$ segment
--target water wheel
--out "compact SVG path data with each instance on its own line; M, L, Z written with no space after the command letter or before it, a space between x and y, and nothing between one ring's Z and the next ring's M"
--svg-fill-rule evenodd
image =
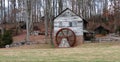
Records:
M72 47L75 45L76 41L76 36L74 32L70 29L66 28L63 28L59 30L56 34L56 40L57 46L59 46L63 38L66 38L71 48Z

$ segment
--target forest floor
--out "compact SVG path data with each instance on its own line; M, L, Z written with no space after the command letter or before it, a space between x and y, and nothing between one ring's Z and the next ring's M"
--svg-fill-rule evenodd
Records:
M31 35L30 38L31 41L35 42L46 43L44 42L45 38L45 35L41 35L35 36L36 35ZM26 37L26 33L24 33L13 37L13 39L14 43L18 42L25 41Z
M112 42L96 43L86 43L80 46L79 46L72 48L50 48L50 45L42 45L44 44L36 45L37 46L33 45L27 46L28 48L19 47L7 49L0 49L0 62L120 62L120 42L118 41L116 42Z

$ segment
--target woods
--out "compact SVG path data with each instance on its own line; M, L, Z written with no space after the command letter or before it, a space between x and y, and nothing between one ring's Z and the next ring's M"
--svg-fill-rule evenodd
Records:
M120 62L120 0L0 0L0 62Z
M10 28L6 25L10 24L10 26L13 25L15 25L9 29L14 29L16 33L16 35L21 32L21 23L26 23L27 26L26 27L28 30L27 35L29 36L32 31L34 31L34 26L39 25L41 25L36 23L40 23L44 25L45 29L44 32L45 30L46 39L48 36L50 32L51 35L49 36L52 36L52 32L53 26L52 28L53 23L53 19L63 10L67 8L69 8L80 16L84 19L88 21L89 22L89 26L88 28L89 30L93 30L94 26L100 25L104 25L114 30L111 30L111 32L117 32L115 31L119 29L120 24L119 19L120 21L120 0L0 0L0 27L5 28L3 29L7 29ZM26 38L29 39L29 37ZM25 22L29 22L27 23Z

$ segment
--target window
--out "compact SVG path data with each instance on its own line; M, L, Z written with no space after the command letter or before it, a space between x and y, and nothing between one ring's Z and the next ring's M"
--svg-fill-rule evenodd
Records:
M69 22L69 26L72 27L77 27L77 22L75 21L73 22Z
M69 27L69 23L67 22L59 22L59 27Z
M72 27L72 22L69 23L70 27Z

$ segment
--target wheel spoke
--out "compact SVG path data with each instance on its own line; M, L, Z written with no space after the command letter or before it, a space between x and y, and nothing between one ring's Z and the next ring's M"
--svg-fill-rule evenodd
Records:
M69 30L67 30L67 36L69 36Z
M65 37L65 35L63 31L64 30L61 31L64 37Z

